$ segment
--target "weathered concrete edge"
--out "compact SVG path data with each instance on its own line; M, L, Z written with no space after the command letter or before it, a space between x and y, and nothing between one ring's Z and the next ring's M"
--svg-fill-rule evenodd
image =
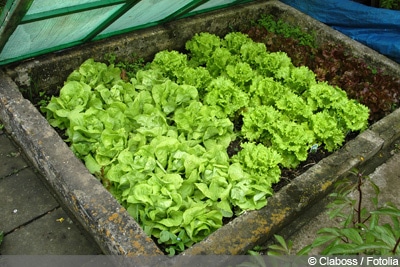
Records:
M85 229L92 235L104 253L122 255L147 255L151 256L163 254L150 238L144 233L142 229L117 202L101 183L95 179L75 156L58 134L48 123L45 119L29 101L23 98L16 85L7 75L0 71L0 115L6 129L21 147L29 159L44 176L46 181L57 195L60 200Z
M400 138L400 122L399 124L400 118L400 110L398 109L388 115L383 119L373 124L370 128L375 133L384 140L385 140L384 147L385 148L387 148L394 141L399 138Z

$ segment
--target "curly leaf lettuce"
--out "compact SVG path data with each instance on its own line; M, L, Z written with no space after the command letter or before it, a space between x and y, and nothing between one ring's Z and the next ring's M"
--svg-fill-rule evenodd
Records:
M234 205L240 208L240 209L237 213L247 210L258 209L266 205L266 197L271 196L273 192L272 187L273 184L279 181L281 172L279 166L283 159L281 155L272 148L268 148L260 144L250 143L242 143L242 150L231 159L235 163L230 166L229 173L234 185L231 191L231 196Z
M202 33L196 34L193 38L186 42L185 47L190 53L191 61L196 65L201 65L205 64L217 48L221 48L221 40L218 36L208 33L204 32Z
M220 77L211 81L211 82L207 88L207 93L204 99L204 103L210 106L215 106L221 108L222 112L228 117L232 115L240 109L248 105L249 99L248 95L235 85L235 83L228 79L224 77Z
M151 68L160 71L163 75L163 76L168 78L176 82L176 79L179 75L187 66L187 55L180 53L176 51L168 51L164 50L166 51L161 51L155 55L154 59L151 63Z

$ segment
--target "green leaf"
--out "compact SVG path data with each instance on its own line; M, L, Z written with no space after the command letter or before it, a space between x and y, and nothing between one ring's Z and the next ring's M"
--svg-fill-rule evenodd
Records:
M208 59L217 48L221 47L221 40L218 36L208 33L204 32L195 35L192 39L186 42L185 47L190 52L192 57L192 61L198 62L197 64L201 65L206 63Z
M198 203L197 203L192 207L190 208L185 210L183 216L183 222L185 225L189 225L191 221L192 221L197 217L204 213L205 212L206 204Z
M344 228L346 229L341 229L340 232L343 236L349 239L349 242L354 243L358 245L363 244L363 239L359 233L360 232L356 229L352 228Z
M243 179L244 176L243 171L248 173L252 178L257 179L259 184L265 184L266 186L270 186L273 184L278 182L280 177L281 172L278 165L282 162L282 157L277 151L272 148L266 147L260 144L256 144L251 142L252 143L241 143L242 150L236 155L231 158L234 163L238 163L242 166L243 170L242 172L238 167L232 167L231 173L238 176L237 179ZM234 170L237 173L233 173ZM235 176L233 177L235 180Z
M370 232L377 238L377 239L382 241L390 247L394 247L397 241L398 237L395 237L392 227L388 224L384 224L386 225L378 225L374 227L373 231Z
M274 237L278 242L282 249L283 248L286 252L287 250L288 252L289 248L286 242L282 236L278 235L274 235Z
M247 35L240 32L231 32L226 35L222 41L222 44L232 53L238 53L241 49L243 45L250 43L251 44L255 42L248 36Z
M177 83L189 85L194 87L198 90L199 98L203 99L205 92L205 91L212 79L212 78L208 70L204 67L198 66L200 67L191 68L193 67L187 67L183 69L183 70L176 74L177 75Z
M233 65L231 64L226 67L227 76L238 86L242 89L242 90L247 91L248 85L250 81L254 78L256 74L248 63L240 62L236 63L238 64Z
M347 255L356 254L355 249L357 246L357 244L352 244L347 243L343 244L338 244L331 247L329 249L326 253L328 255Z
M387 207L383 207L376 210L370 212L371 214L384 215L400 217L400 210L394 207L388 206Z
M161 243L165 243L172 239L175 236L168 231L164 231L166 230L160 232L159 242Z
M86 156L85 155L84 162L85 160L85 164L86 168L93 174L102 172L101 171L101 165L98 164L96 160L95 160L91 154L90 154Z
M192 86L188 85L179 85L175 83L170 80L168 80L161 84L154 85L152 89L152 96L156 105L161 107L162 111L167 115L175 111L178 107L185 106L193 100L198 100L198 93L196 88Z
M340 230L341 229L336 227L328 228L330 227L326 227L319 229L317 232L317 234L321 234L332 235L337 237L341 236Z
M319 247L324 244L338 238L338 236L334 235L320 235L316 237L312 244L312 248L317 247Z
M221 212L222 216L225 217L229 218L233 216L233 213L232 208L230 202L226 199L219 201L216 205L217 209Z
M180 212L176 211L177 212L171 212L169 215L173 217L166 218L159 221L159 223L164 225L167 227L175 227L180 226L183 220L183 213L179 211Z
M151 63L151 69L159 71L169 78L175 80L176 78L183 69L186 68L187 62L187 55L180 53L176 51L169 51L165 50L157 53Z
M309 253L313 248L313 246L312 245L308 245L304 247L301 250L296 253L297 256L301 256L308 255Z
M290 69L290 73L291 74L286 77L282 77L284 78L284 84L290 88L295 92L298 94L302 94L305 91L312 85L316 84L316 77L315 73L305 66L301 66L299 67Z
M127 200L129 204L130 203L134 204L137 203L142 203L150 205L154 205L153 201L150 196L154 194L153 192L153 188L149 185L145 184L137 184L132 190L132 195L129 196Z
M365 253L369 251L385 250L390 251L391 247L387 246L388 245L381 243L383 242L373 242L369 243L361 244L360 245L355 247L350 253L354 254L357 253Z
M206 90L208 91L204 98L204 103L211 106L216 106L222 109L223 113L229 116L233 114L240 109L248 105L249 101L248 95L244 92L234 83L230 80L222 76L212 80Z

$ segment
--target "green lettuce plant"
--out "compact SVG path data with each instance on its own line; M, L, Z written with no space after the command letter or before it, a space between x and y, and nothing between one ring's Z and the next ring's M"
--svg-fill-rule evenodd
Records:
M352 100L348 100L345 93L326 84L316 82L313 73L305 67L295 68L284 52L270 53L265 49L265 45L253 42L248 36L240 33L231 33L221 38L206 32L196 35L186 43L187 54L174 51L162 51L155 55L154 60L133 75L126 76L122 70L113 64L108 65L89 59L69 76L58 97L52 97L48 105L42 109L51 125L64 130L72 150L127 210L149 236L153 236L168 253L175 254L203 239L223 225L223 220L240 214L248 210L260 209L266 205L268 197L273 194L272 185L280 180L280 167L295 167L306 158L311 147L324 144L329 151L339 148L347 132L366 129L369 110ZM238 153L230 157L227 151L231 143L236 140L242 140Z

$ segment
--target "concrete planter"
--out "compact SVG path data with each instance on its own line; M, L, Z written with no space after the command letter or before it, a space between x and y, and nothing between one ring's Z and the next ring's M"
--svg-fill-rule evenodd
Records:
M104 54L112 52L119 56L129 56L133 53L149 60L156 52L165 49L181 49L186 41L198 32L207 31L224 36L231 28L239 29L248 25L249 20L255 20L262 14L272 13L289 22L294 22L308 30L315 30L320 41L329 40L344 44L357 56L364 58L371 66L382 69L395 76L400 77L400 69L398 65L377 53L278 1L258 2L180 20L165 25L102 41L23 62L5 67L0 73L0 110L1 118L6 128L23 149L37 169L41 171L47 183L58 196L60 201L94 238L105 254L155 256L164 254L157 246L99 182L73 154L64 142L31 103L22 97L20 91L33 82L42 90L51 90L55 92L72 70L77 68L83 61L91 57L101 61ZM214 254L223 255L242 254L256 245L262 243L330 192L335 181L346 175L352 168L367 164L371 169L376 163L375 156L385 151L395 139L400 138L400 111L397 110L371 127L341 149L311 168L269 199L267 206L260 210L248 212L237 218L218 230L201 242L186 250L183 255L195 255Z

